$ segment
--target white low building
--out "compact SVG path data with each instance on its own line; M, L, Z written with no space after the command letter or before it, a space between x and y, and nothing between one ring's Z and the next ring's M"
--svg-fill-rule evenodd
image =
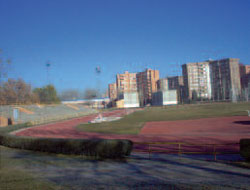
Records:
M138 92L125 92L124 95L124 108L140 107L139 100Z
M178 99L177 90L160 90L160 91L153 93L152 100L152 105L173 105L178 104Z

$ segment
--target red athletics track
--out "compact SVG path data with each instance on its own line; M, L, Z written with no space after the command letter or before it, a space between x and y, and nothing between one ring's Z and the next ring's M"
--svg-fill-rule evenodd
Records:
M135 142L184 142L198 144L214 144L239 143L240 138L250 138L250 118L246 116L239 116L215 118L209 118L193 120L173 121L146 122L139 135L126 135L104 134L85 132L80 132L75 129L75 126L87 122L97 116L95 115L86 116L65 121L42 125L14 132L18 136L48 137L51 138L94 138L117 139L129 139ZM116 110L104 113L103 116L121 116L126 114L126 110ZM238 151L239 147L238 145L231 148ZM226 148L220 147L224 150Z
M192 120L166 121L147 122L141 130L140 135L149 135L154 136L160 141L165 138L168 141L176 141L190 143L199 145L204 144L232 144L239 143L240 139L245 138L250 138L250 118L247 116L234 116L232 117L207 118ZM220 151L239 151L239 145L229 145L225 146L217 146L216 149ZM190 151L190 146L186 146ZM208 148L207 146L205 147L211 150L212 147Z

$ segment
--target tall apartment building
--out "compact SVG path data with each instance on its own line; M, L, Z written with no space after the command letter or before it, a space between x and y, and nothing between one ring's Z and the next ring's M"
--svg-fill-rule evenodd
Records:
M241 88L243 89L248 88L248 84L250 81L250 65L247 65L239 64L240 68L240 72L241 84Z
M117 90L116 83L111 83L113 84L109 84L108 87L108 95L111 100L115 100L117 97Z
M148 103L151 103L152 99L152 93L156 92L157 90L157 82L159 79L159 70L146 69L144 72L141 72L137 73L136 78L137 76L137 87L139 94L140 105L144 105Z
M169 89L177 89L181 87L179 86L184 86L183 76L175 76L171 77L167 77L168 82L169 86Z
M159 79L157 82L157 89L160 90L167 90L178 89L182 86L184 86L183 77L181 76L172 76L174 77L170 77Z
M126 92L136 92L137 90L137 80L136 73L130 73L127 71L126 70L124 74L117 74L116 79L117 95L117 97L118 99L123 98L123 94Z
M190 99L188 100L197 99L210 99L211 97L211 90L210 75L210 71L209 62L204 62L189 63L182 65L183 78L184 88L185 99Z
M240 69L240 74L242 75L249 74L250 72L250 65L245 65L241 63L240 65L239 63Z
M157 90L169 90L169 83L168 79L164 78L160 79L157 81Z
M212 99L217 100L226 100L237 101L241 95L241 89L240 74L239 59L232 58L228 58L226 59L217 60L213 61L209 61L210 65L211 75Z
M174 76L172 77L167 77L169 87L170 91L172 89L176 89L177 91L178 100L179 102L183 102L184 100L185 95L184 90L184 83L183 76Z

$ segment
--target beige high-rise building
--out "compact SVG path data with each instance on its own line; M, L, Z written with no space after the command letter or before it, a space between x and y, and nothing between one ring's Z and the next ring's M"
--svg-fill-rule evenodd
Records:
M143 105L150 103L151 103L152 99L152 93L153 93L157 91L157 82L159 79L159 70L146 69L144 72L141 72L137 73L136 78L137 76L137 87L139 95L140 104Z
M109 84L109 95L110 99L122 99L126 98L132 101L128 101L133 107L136 103L137 99L136 97L138 97L140 105L142 106L148 103L151 103L152 99L152 93L156 92L157 90L157 82L159 79L159 72L158 70L146 69L145 71L137 73L130 73L126 70L124 74L117 74L116 77L116 83L112 84ZM115 93L116 91L116 95L115 97Z
M157 88L158 92L160 90L169 90L169 83L168 79L164 78L160 79L157 81Z
M111 83L113 84L109 84L108 87L108 95L111 100L115 100L117 97L117 90L116 83Z
M217 100L230 100L234 102L238 100L240 98L241 94L240 70L239 63L239 59L235 58L229 58L225 59L210 61L211 79L212 95L212 99Z
M137 92L137 84L136 73L130 73L127 71L126 70L124 74L117 74L116 79L117 95L118 99L124 98L123 97L124 92Z
M182 65L183 78L184 86L184 91L186 98L187 99L191 100L206 99L210 99L211 97L211 92L210 73L209 62L197 62L195 63L189 63Z

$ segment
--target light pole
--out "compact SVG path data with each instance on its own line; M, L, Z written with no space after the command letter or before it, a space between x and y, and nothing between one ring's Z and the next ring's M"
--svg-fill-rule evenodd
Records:
M100 90L101 86L100 88L101 84L100 78L101 72L101 68L102 67L98 66L95 68L95 72L97 77L97 98L100 93L101 93ZM98 115L99 119L102 119L102 113L100 109L99 111L99 117ZM100 105L99 100L97 104L99 110L99 103Z
M46 68L47 80L48 86L50 83L50 69L51 63L49 61L46 63Z

